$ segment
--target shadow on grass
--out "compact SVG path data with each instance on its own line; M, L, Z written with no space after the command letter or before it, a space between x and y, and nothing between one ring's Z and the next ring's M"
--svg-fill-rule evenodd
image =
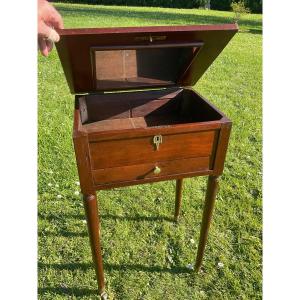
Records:
M38 288L38 294L42 296L49 293L64 296L77 296L75 297L82 296L90 296L97 295L97 290L95 289L80 288L66 287L56 286L58 287L48 287Z
M121 216L109 214L102 214L104 215L100 215L100 218L105 220L109 220L109 219L113 220L128 221L150 221L148 222L157 221L165 221L172 222L174 221L173 218L165 216L145 216L139 215L129 216L131 215Z
M180 267L166 268L158 266L147 266L139 264L124 264L120 265L112 264L104 264L104 268L105 272L111 272L115 271L127 273L133 271L140 272L159 273L182 274L193 274L192 271L184 267ZM63 295L82 296L97 295L97 290L88 289L86 288L74 288L58 286L59 287L48 287L38 288L38 293L42 296L47 293L51 293L60 295L65 296ZM66 270L71 271L77 270L86 271L94 268L92 264L84 263L57 264L50 264L38 263L38 270L48 269L60 271Z
M139 215L131 216L121 216L109 214L100 214L100 218L104 220L125 221L135 221L139 222L143 221L154 222L161 222L165 221L174 223L174 219L170 217L162 216L143 216ZM62 228L63 224L58 231L47 231L45 232L42 230L37 231L39 236L45 235L43 236L77 237L87 237L88 235L87 230L78 232L70 231ZM56 215L52 214L46 215L38 213L39 219L43 219L51 222L55 221L59 222L69 218L79 220L85 220L85 216L80 214L76 215Z
M127 273L131 271L153 273L159 273L182 274L193 274L193 272L187 268L183 267L177 267L169 268L157 266L147 266L139 264L124 264L120 265L112 264L104 264L104 270L107 272L111 272L115 271ZM84 288L74 288L58 286L59 287L48 287L38 288L38 292L41 296L47 293L52 293L60 295L87 296L90 295L97 295L97 290L88 289ZM65 270L70 271L80 270L82 271L93 270L94 268L93 264L85 263L54 264L38 263L38 270L49 269L59 271Z
M239 33L245 33L258 34L262 34L262 29L247 29L245 30L240 30Z
M173 222L174 220L173 218L165 216L153 216L133 215L134 216L128 215L122 216L110 214L99 214L100 218L105 220L109 220L132 221L150 221L148 222L157 221L164 221ZM85 216L82 214L66 214L62 215L54 214L48 213L50 214L45 214L39 213L38 216L41 220L42 219L50 221L61 221L65 219L68 219L85 220Z
M129 8L127 12L123 9L117 7L111 8L106 8L94 6L86 7L76 7L72 6L68 7L62 7L58 5L57 8L65 18L66 16L75 17L87 17L89 16L101 18L115 18L119 19L126 18L140 19L146 23L149 22L158 22L166 24L211 24L232 23L233 21L231 17L214 16L207 14L203 14L199 15L191 13L180 13L164 12L160 11L158 12L139 9L138 11L134 11ZM243 27L254 30L255 31L248 31L251 33L262 33L262 22L254 20L242 20L238 23Z
M152 273L156 273L156 272L160 273L181 274L185 274L192 273L192 271L185 267L176 266L172 268L169 268L157 266L147 266L139 264L123 264L119 265L115 264L104 264L104 270L108 272L117 271L123 272L134 271ZM64 270L71 271L77 270L86 271L94 268L93 264L89 263L79 263L57 264L52 264L38 263L39 270L46 269L51 269L60 271Z

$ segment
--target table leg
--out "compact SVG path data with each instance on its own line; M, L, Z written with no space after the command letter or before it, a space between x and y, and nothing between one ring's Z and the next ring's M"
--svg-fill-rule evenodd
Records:
M209 228L211 222L213 211L215 201L218 188L218 176L209 176L208 180L207 187L205 202L202 219L201 229L197 256L195 266L195 272L199 272L202 262L204 253L205 245L206 245Z
M84 205L88 229L89 236L93 259L95 267L97 280L98 284L98 289L101 299L107 299L107 295L105 292L104 274L102 258L100 240L100 229L98 212L97 199L96 194L83 194Z
M184 179L179 179L177 180L176 181L176 191L175 208L174 221L177 222L179 217L181 205L182 194L183 180Z

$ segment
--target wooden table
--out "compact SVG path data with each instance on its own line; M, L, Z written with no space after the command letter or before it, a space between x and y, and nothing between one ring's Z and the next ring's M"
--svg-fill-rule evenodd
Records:
M232 123L226 116L207 100L190 87L195 84L237 31L236 24L220 25L90 29L67 29L59 31L62 40L56 45L71 92L76 94L75 99L73 138L81 189L83 196L88 229L100 296L106 300L103 265L101 251L99 220L96 191L118 187L168 180L176 180L176 191L174 221L178 221L180 210L183 186L183 178L197 176L208 176L208 181L195 269L199 271L201 265L217 192L218 178L222 174Z

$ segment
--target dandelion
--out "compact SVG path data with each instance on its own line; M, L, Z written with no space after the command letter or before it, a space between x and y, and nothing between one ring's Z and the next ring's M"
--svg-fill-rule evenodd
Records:
M79 191L76 191L73 193L77 196L80 194Z
M62 198L62 195L58 194L60 195L57 195L57 198L60 199Z
M224 267L224 264L221 262L218 262L217 266L220 270L221 269Z
M192 264L188 264L186 267L190 270L193 270L194 268Z

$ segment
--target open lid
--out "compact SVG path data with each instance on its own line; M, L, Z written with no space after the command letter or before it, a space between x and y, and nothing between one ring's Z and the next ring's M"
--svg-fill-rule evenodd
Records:
M191 86L195 84L224 48L238 30L237 24L225 24L223 25L171 26L150 27L75 29L66 29L58 30L61 39L56 45L57 49L71 93L84 93L93 92L175 86Z

